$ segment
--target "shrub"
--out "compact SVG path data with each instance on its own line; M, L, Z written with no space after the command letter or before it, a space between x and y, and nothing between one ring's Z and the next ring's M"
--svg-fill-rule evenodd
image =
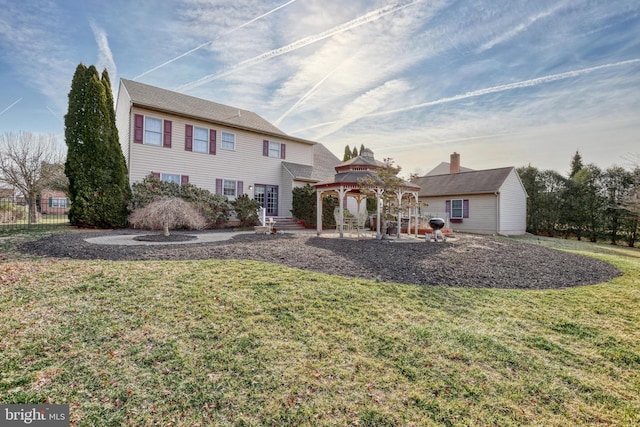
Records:
M247 194L243 194L231 202L235 215L240 222L240 226L253 226L259 223L258 213L257 211L260 207L260 202L250 198Z
M308 227L315 227L317 222L317 215L316 210L317 202L316 189L308 184L302 187L297 187L293 189L292 194L293 198L291 211L294 217L305 222ZM335 226L335 220L333 214L334 208L339 205L338 199L332 196L328 196L323 199L322 213L323 217L323 225L327 227Z
M129 222L134 226L139 228L156 230L163 229L165 237L169 235L169 229L201 229L205 227L206 223L205 219L199 211L190 203L180 198L172 197L168 197L159 199L143 207L135 210L129 217Z
M162 181L149 174L141 182L137 182L132 185L132 209L139 209L159 199L169 197L178 197L192 204L201 214L205 219L207 223L206 228L222 227L228 222L231 212L231 207L227 198L221 195L215 195L205 189L200 188L192 184L179 184L171 182Z

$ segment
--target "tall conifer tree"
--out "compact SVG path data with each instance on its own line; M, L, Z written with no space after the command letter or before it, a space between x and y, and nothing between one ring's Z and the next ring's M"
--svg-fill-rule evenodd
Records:
M116 126L114 104L108 72L104 71L101 78L95 66L87 67L79 63L73 78L69 95L69 109L65 119L65 138L68 149L65 173L69 179L69 193L72 205L69 214L70 223L78 226L104 228L121 227L126 225L128 211L127 206L130 196L125 160L120 145Z

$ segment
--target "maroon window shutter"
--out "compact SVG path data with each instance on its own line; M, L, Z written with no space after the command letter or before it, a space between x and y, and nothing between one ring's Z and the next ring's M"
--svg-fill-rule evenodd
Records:
M464 199L463 202L463 218L469 218L469 201L468 199Z
M160 180L161 174L157 172L152 172L153 177L158 180Z
M185 151L192 151L193 135L193 126L191 125L185 125Z
M286 157L286 153L285 155L286 149L286 144L282 143L281 146L280 157L281 159L285 159Z
M223 192L223 188L222 190L223 184L223 183L222 179L218 179L220 178L216 179L216 194L222 194Z
M185 175L182 175L181 178L181 183L182 185L190 183L189 182L189 176Z
M269 154L269 141L267 140L263 140L263 156L268 156Z
M451 200L446 200L445 205L445 210L448 215L451 216Z
M215 155L216 153L216 144L217 146L216 138L217 134L216 130L212 129L210 129L209 142L209 154Z
M143 130L144 116L139 114L135 114L134 117L134 143L143 143Z
M163 147L167 148L171 148L172 126L172 122L168 120L164 120L164 132Z
M240 196L244 194L243 187L243 181L237 181L237 196Z

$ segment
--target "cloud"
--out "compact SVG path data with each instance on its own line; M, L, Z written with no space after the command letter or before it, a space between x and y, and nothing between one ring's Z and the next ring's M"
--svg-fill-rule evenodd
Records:
M449 103L496 93L532 87L565 79L577 77L597 71L609 68L618 67L640 63L640 58L623 61L555 74L522 81L485 88L435 100L384 111L374 111L349 117L345 117L294 131L293 133L298 133L308 130L326 126L333 127L332 133L337 130L336 126L343 127L341 124L351 123L361 118L365 118L377 117L396 114L418 109Z
M562 4L555 6L548 10L528 17L524 23L520 23L496 36L483 44L476 50L476 53L480 53L486 50L490 49L499 44L504 43L521 33L529 29L532 25L538 21L553 15L564 6Z
M136 80L148 74L174 62L212 44L219 39L243 28L259 20L268 16L293 3L298 0L290 0L285 3L278 6L252 19L234 27L224 32L212 40L203 43L177 56L134 77L133 79Z
M4 2L0 10L0 55L5 63L10 65L12 73L21 77L21 83L35 89L49 98L61 109L66 103L66 97L60 93L62 88L69 88L69 70L73 70L74 65L69 61L70 55L62 35L66 33L58 22L63 21L60 10L55 3L48 1L33 1L25 0L20 2Z
M90 26L94 35L98 48L98 57L97 68L99 71L106 68L108 71L112 82L117 82L117 68L108 42L108 38L106 32L93 21L90 21Z
M239 70L297 50L312 44L379 19L389 14L399 11L423 0L414 0L407 3L388 5L370 12L352 20L315 35L305 37L287 45L269 51L231 66L224 70L184 84L175 89L178 91L185 91L196 88L211 81L227 76Z

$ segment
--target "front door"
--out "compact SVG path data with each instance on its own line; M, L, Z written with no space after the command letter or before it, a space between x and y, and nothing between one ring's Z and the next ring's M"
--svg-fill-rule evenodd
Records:
M278 186L268 185L262 185L256 184L254 192L254 199L260 203L260 205L266 209L266 216L278 216Z

